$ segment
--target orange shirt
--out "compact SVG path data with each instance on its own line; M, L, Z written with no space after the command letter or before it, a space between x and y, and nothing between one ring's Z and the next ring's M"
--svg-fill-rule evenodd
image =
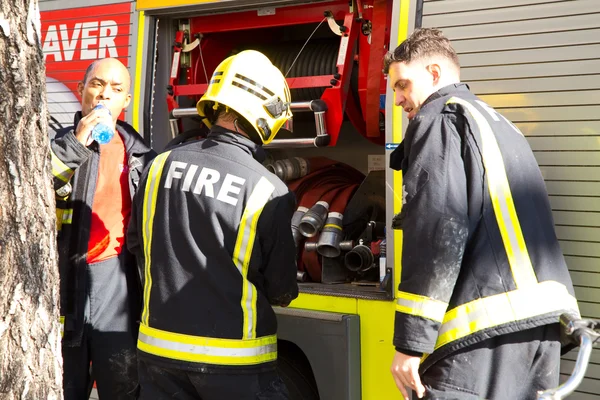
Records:
M125 239L125 231L129 220L131 208L131 200L128 181L128 166L124 143L120 135L116 133L110 143L100 146L100 157L97 181L92 208L92 217L88 247L87 263L92 263L108 259L121 253Z

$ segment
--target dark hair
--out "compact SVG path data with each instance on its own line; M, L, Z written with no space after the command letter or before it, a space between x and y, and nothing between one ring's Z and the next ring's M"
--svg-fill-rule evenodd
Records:
M254 127L250 124L248 120L232 109L222 104L218 104L216 111L213 107L214 103L210 103L206 105L205 110L207 117L211 124L216 124L218 120L226 122L230 122L247 134L251 140L258 144L262 144L262 143Z
M420 28L416 30L392 52L388 52L384 58L384 73L388 75L391 64L398 62L410 63L415 60L433 56L440 56L445 58L453 64L458 69L460 65L458 57L451 44L450 40L444 36L440 30L433 28Z

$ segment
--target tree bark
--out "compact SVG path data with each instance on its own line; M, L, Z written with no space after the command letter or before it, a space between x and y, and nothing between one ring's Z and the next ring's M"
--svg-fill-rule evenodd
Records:
M0 0L0 109L0 399L62 399L62 365L58 301L59 281L57 261L54 196L51 184L51 167L47 129L47 111L44 79L45 71L40 43L39 14L37 0Z

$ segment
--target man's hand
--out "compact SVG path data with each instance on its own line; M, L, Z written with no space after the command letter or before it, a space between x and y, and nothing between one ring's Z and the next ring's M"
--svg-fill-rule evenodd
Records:
M425 391L425 389L421 382L418 371L420 363L420 357L409 356L396 351L391 368L391 371L397 386L406 400L410 398L406 387L413 389L417 394L418 398L423 398Z
M75 133L77 140L85 146L89 146L93 140L91 136L91 132L96 125L107 118L107 112L104 110L92 110L89 114L81 118L76 128Z

